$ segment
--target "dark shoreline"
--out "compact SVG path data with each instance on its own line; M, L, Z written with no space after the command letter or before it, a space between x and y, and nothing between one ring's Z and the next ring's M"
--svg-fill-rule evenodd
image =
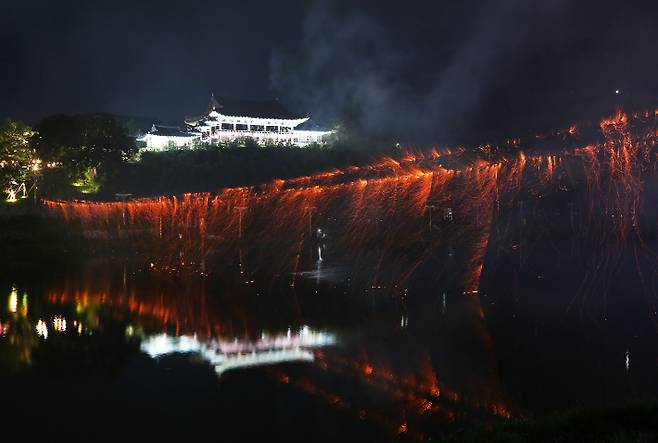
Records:
M428 439L429 442L442 443L473 442L575 442L652 442L658 440L658 399L647 399L630 402L587 408L578 408L550 413L539 417L522 420L511 420L499 423L489 427L479 426L467 426L457 423L445 432L438 431L437 437Z

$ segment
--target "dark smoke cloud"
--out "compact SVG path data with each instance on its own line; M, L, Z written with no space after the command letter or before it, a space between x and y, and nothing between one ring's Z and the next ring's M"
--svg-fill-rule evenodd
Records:
M653 61L658 51L658 2L637 0L522 1L518 0L401 1L397 0L246 0L236 1L172 0L25 0L0 2L0 117L11 116L33 123L47 114L105 111L177 122L204 109L210 93L241 98L263 99L277 96L294 111L307 111L321 123L340 120L362 128L367 134L403 141L415 138L439 142L469 133L478 141L488 128L516 135L514 124L532 119L541 130L552 126L551 116L573 117L581 102L597 113L608 113L620 98L637 97L655 105L658 101L658 65ZM616 97L615 88L625 92Z
M529 2L522 0L505 0L494 2L466 2L461 10L449 10L443 16L441 7L419 8L401 12L399 19L370 11L340 8L323 1L315 1L305 19L300 49L296 51L275 50L271 62L271 81L274 89L296 106L306 110L325 122L347 120L370 135L412 141L440 141L463 138L464 134L485 130L500 123L499 112L509 112L509 118L521 120L525 114L537 113L537 107L551 98L560 103L566 103L562 90L563 76L580 75L580 84L572 88L587 89L588 80L581 75L583 71L608 81L611 76L597 70L597 60L591 60L592 54L612 56L607 42L625 29L609 29L607 39L591 44L590 36L610 25L616 12L607 10L604 17L599 16L600 4L578 10L568 1ZM421 29L417 34L409 23L416 19ZM569 72L568 66L580 66L581 72ZM634 27L637 23L630 21L627 26ZM497 106L492 105L493 98L499 102Z

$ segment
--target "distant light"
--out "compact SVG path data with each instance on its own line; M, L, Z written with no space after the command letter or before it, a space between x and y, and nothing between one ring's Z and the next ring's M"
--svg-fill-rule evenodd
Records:
M617 94L617 95L621 93L621 90L617 89L615 90L615 94Z

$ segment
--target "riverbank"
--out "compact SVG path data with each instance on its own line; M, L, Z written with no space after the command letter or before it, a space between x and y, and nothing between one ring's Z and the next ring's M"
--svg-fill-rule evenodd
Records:
M47 216L43 206L36 204L30 199L25 199L10 203L4 201L0 202L0 253L6 266L32 266L36 263L47 263L51 265L55 265L65 260L72 260L81 245L74 241L63 224L59 221Z
M559 442L591 442L630 443L658 441L658 400L652 399L638 402L586 409L576 409L569 411L558 412L542 417L525 421L510 421L498 424L488 428L482 427L465 427L459 426L439 437L431 438L427 441L436 443L517 442L550 443Z
M105 200L114 200L117 194L129 194L134 197L145 197L200 192L214 192L220 189L229 187L258 185L280 179L300 177L347 167L366 165L385 157L400 154L400 150L359 146L339 147L316 147L302 148L287 146L261 146L249 144L245 146L232 145L225 147L209 146L197 149L184 149L159 152L142 152L138 161L128 162L107 176L98 193L85 194L84 199Z

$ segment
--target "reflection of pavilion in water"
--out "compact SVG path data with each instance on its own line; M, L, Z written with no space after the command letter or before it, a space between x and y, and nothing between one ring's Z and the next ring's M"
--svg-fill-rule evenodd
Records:
M481 347L468 350L471 360L475 354L485 354L475 358L479 367L469 369L469 379L463 383L453 376L439 380L437 374L444 372L464 354L463 348L457 356L446 354L438 361L433 361L426 350L409 352L407 338L393 346L390 352L394 363L371 349L371 342L348 333L339 346L331 346L337 342L334 334L304 326L275 334L261 333L254 337L249 333L237 333L223 328L225 307L211 305L203 292L193 296L178 284L169 294L136 290L129 273L125 290L121 282L116 288L106 280L112 276L121 280L120 275L92 269L77 274L61 286L54 285L44 299L49 305L50 316L29 319L31 334L37 338L35 346L40 346L58 335L100 337L108 322L119 320L125 325L126 339L141 340L140 350L153 357L179 352L194 352L215 368L216 374L221 375L227 371L256 366L268 366L260 373L274 381L304 392L358 420L366 420L391 433L401 432L417 433L423 419L453 420L470 413L486 416L508 417L512 414L501 397L498 382L486 372L490 364L488 342L475 296L465 298L472 307L453 310L461 312L455 321L460 327L460 335L472 337ZM404 335L409 320L405 313L406 321L400 324L399 318L391 318L385 334L395 340ZM12 291L8 305L17 312L21 312L21 301L16 302L16 291ZM373 327L361 323L356 330L360 334ZM282 366L278 363L303 362L308 364ZM335 320L328 316L321 323L331 325ZM380 329L384 319L378 316L374 321ZM422 343L415 338L409 337L415 348ZM244 297L236 297L233 302L239 304L244 302ZM397 359L402 355L408 355L402 365ZM358 306L345 305L343 309L358 309ZM373 403L373 395L380 400Z
M299 361L313 362L314 358L313 349L335 344L335 336L329 333L313 331L308 326L304 326L293 335L289 329L286 335L278 335L271 337L267 334L263 333L258 341L241 341L236 338L232 341L222 340L212 340L206 343L202 343L194 336L169 336L165 334L151 336L142 341L141 350L154 358L164 355L175 353L197 353L206 361L213 366L218 375L232 369Z

